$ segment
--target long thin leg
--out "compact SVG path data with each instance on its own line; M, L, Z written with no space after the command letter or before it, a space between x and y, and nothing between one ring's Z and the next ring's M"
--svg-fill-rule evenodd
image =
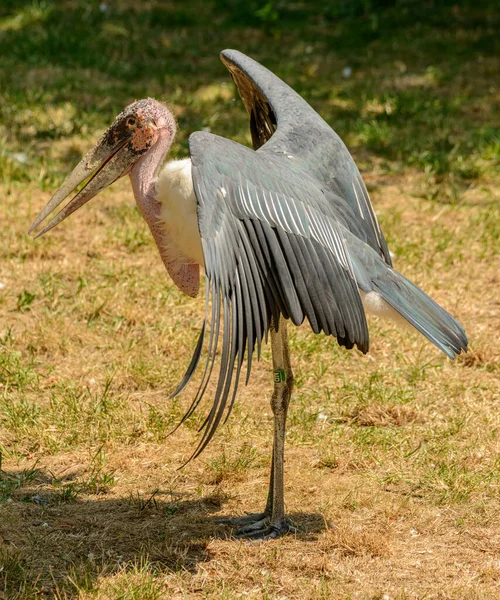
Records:
M264 538L273 538L278 537L294 529L285 517L284 502L284 446L286 434L285 430L287 414L293 386L293 375L290 363L287 329L287 322L281 316L278 328L273 324L271 328L271 341L274 377L274 389L271 404L274 417L274 430L273 455L269 493L265 512L261 515L249 516L250 525L239 529L236 533L237 537Z
M269 485L268 496L264 513L269 518L272 514L273 507L274 485L274 458L275 454L274 447L274 441L273 443L272 456L270 476L270 481Z
M274 418L273 470L272 506L271 527L282 526L285 517L284 498L284 448L286 433L286 420L294 381L290 362L287 327L287 323L281 316L278 331L271 329L271 340L274 375L274 390L271 402Z

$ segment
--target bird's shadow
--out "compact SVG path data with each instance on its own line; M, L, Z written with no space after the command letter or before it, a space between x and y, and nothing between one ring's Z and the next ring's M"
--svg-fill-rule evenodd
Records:
M49 473L38 470L35 479L26 484L17 486L8 497L4 494L0 503L0 545L12 565L17 559L16 578L10 580L11 593L16 593L22 589L36 591L42 589L55 591L67 598L79 597L78 582L85 581L85 587L96 585L97 578L126 569L135 569L146 564L154 568L155 572L195 572L199 563L210 561L213 556L210 543L215 539L227 539L236 544L242 544L239 540L231 540L231 528L220 524L216 521L229 515L218 515L229 497L217 488L209 496L197 497L170 489L159 489L147 494L135 492L123 497L115 497L102 493L73 498L68 493L75 474L57 482L61 488L54 490ZM312 542L326 525L320 514L293 513L289 515L299 528L298 538ZM20 471L0 471L0 489L7 489L8 482L21 481Z

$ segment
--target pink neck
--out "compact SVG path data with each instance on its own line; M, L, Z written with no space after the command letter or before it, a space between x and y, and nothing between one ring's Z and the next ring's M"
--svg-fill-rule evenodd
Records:
M133 166L130 172L130 178L136 201L141 212L151 229L156 241L156 236L151 225L156 225L159 214L160 205L157 199L156 184L160 168L173 140L173 134L166 129L161 131L159 138L155 145Z
M160 219L161 203L158 199L156 185L159 171L165 156L169 149L175 134L175 124L172 130L163 130L155 146L151 149L135 164L130 173L130 177L136 201L140 211L149 226L163 262L174 282L182 291L192 297L197 295L199 288L199 266L183 260L178 250L173 251L166 236L165 228Z
M161 205L157 197L156 185L160 168L173 140L175 133L167 129L162 129L157 142L132 168L130 174L130 178L136 202L141 213L148 225L151 231L162 259L168 270L169 268L168 261L165 255L163 235L159 220Z

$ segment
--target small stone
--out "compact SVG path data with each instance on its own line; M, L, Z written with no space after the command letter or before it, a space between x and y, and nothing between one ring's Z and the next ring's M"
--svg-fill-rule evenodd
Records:
M47 500L40 495L38 494L31 496L31 501L36 504L38 505L42 505L43 506L48 504Z

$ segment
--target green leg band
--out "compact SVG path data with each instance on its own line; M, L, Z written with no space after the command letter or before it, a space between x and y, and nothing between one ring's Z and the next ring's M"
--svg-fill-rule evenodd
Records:
M278 369L273 372L274 377L274 383L277 384L281 383L286 381L286 374L284 370L282 369Z

